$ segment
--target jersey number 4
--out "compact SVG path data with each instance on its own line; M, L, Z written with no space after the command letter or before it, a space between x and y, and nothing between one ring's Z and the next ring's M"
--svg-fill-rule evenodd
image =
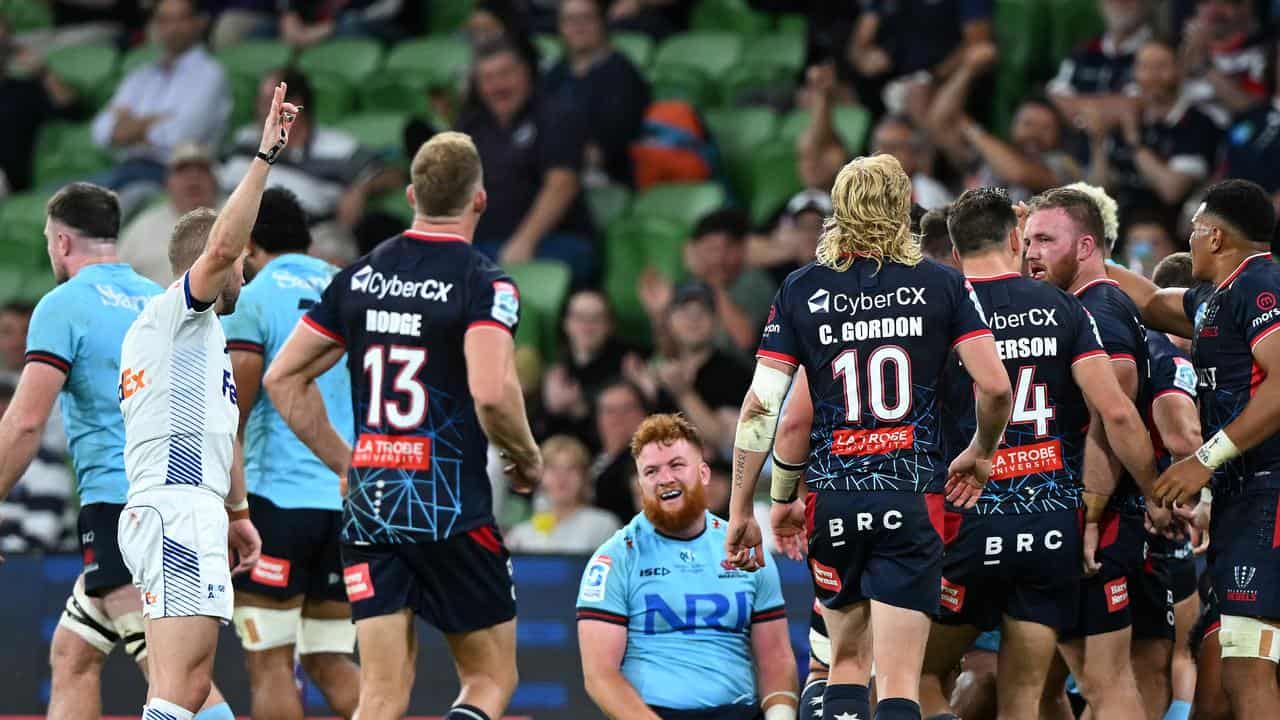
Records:
M1055 417L1055 410L1048 400L1048 390L1046 384L1034 382L1035 367L1031 366L1024 366L1019 369L1015 386L1014 399L1010 420L1011 424L1034 423L1036 437L1043 437L1049 433L1049 421Z
M895 422L903 419L909 412L912 402L911 362L904 349L897 346L881 346L867 355L866 374L870 409L879 421ZM860 423L862 410L861 403L860 371L857 349L851 349L841 353L832 363L833 376L843 380L846 415L846 422L854 424Z
M365 423L371 428L383 428L383 418L395 429L407 430L419 427L426 418L428 403L428 390L417 378L427 359L427 351L422 348L373 345L366 350L363 360L363 369L367 376L370 395ZM384 380L388 366L398 366L391 389L396 399L384 399Z

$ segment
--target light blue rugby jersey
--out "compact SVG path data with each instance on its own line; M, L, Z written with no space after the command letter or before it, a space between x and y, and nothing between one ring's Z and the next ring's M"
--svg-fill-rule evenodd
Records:
M29 327L26 348L26 362L41 362L62 370L67 376L60 396L62 417L77 478L77 491L82 505L97 503L125 503L129 486L124 467L125 428L119 405L121 377L120 358L123 338L149 299L163 291L159 285L133 271L126 263L86 265L72 278L47 293L36 306Z
M647 705L675 709L697 709L758 702L750 641L751 625L786 617L777 568L772 562L754 573L723 569L726 522L707 512L707 529L695 539L681 540L660 534L642 512L596 550L583 573L577 603L577 620L595 620L627 626L629 635L621 671Z
M304 313L316 303L338 269L323 261L301 254L284 254L270 261L242 291L233 314L222 319L230 350L255 352L263 355L265 373ZM338 479L290 430L264 391L260 391L249 416L245 434L245 469L248 492L263 497L279 507L338 510L342 508ZM348 442L352 442L353 430L349 377L345 357L317 380L331 423Z

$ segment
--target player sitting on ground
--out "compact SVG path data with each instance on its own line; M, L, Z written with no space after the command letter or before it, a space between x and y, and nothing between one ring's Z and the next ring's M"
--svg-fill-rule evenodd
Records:
M776 297L761 342L754 379L742 407L735 443L730 525L726 545L727 562L751 570L763 564L760 529L752 517L752 497L760 469L772 445L779 412L796 367L805 367L814 414L814 441L804 479L817 492L808 560L832 643L832 668L823 699L823 718L871 717L867 685L874 653L880 720L917 720L920 672L931 616L938 608L943 547L933 519L941 517L945 471L938 416L938 389L949 350L955 346L975 382L978 420L975 435L952 464L949 488L954 500L969 504L977 500L1008 417L1012 393L991 334L959 272L922 258L909 226L911 182L893 156L882 155L854 160L841 170L832 193L834 211L818 248L818 260L791 274ZM795 500L795 486L772 488L774 501L787 504Z
M344 503L342 550L345 583L361 651L361 690L357 714L363 720L401 718L408 708L417 655L415 614L445 634L462 689L446 720L498 720L516 688L516 604L509 557L493 519L491 485L486 473L487 449L491 443L505 456L512 488L530 493L542 472L541 456L530 431L515 365L514 334L518 325L519 295L511 279L470 245L487 201L479 155L469 136L447 131L426 142L414 157L407 197L415 212L413 226L340 272L290 337L264 377L273 404L299 439L351 486ZM347 353L356 439L354 449L331 424L317 380Z
M644 510L596 551L584 572L578 597L579 643L587 692L607 717L676 720L796 720L797 678L777 569L772 564L755 573L723 568L721 559L726 523L708 511L704 492L711 473L703 458L703 444L695 428L680 415L653 415L638 428L631 443Z

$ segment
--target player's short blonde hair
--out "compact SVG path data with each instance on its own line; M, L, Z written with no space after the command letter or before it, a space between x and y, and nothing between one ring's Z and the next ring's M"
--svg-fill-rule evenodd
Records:
M679 413L651 414L641 424L633 435L630 446L633 458L637 458L646 446L655 443L670 445L680 440L684 440L697 449L700 457L705 446L695 426Z
M210 232L217 218L217 212L208 208L197 208L181 216L174 226L171 235L168 252L171 268L175 276L180 276L186 273L200 256L206 247Z
M411 167L411 180L417 213L428 217L455 217L466 212L482 176L481 159L470 135L449 131L437 134L421 146L414 156Z
M838 174L831 194L833 213L824 223L823 232L817 250L817 263L841 271L847 270L857 257L874 259L878 266L887 261L913 266L921 261L922 253L918 239L910 233L912 183L897 159L890 155L881 154L869 157L859 157L845 165Z
M1098 208L1102 220L1104 232L1104 238L1108 254L1113 250L1118 239L1119 230L1118 209L1117 203L1103 188L1084 182L1078 182L1065 186L1066 189L1077 190L1089 196Z

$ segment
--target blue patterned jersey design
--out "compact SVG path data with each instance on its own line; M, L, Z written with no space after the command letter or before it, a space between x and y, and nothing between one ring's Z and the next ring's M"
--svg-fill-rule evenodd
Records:
M1012 416L993 462L992 475L975 507L962 512L974 514L1031 514L1078 508L1081 504L1083 450L1089 419L1088 407L1071 371L1076 362L1093 357L1106 357L1093 320L1078 299L1048 284L1013 274L969 280L995 336L998 351L1015 389ZM944 399L943 428L949 455L958 454L972 439L977 423L972 380L954 352L943 385Z
M346 345L356 434L344 512L343 540L350 543L394 543L442 540L492 522L492 493L486 470L488 442L479 425L469 390L463 336L474 329L492 327L514 336L518 323L519 301L517 287L503 271L459 237L407 231L386 241L338 274L303 320L315 331Z
M251 352L262 356L265 373L305 312L317 304L337 269L322 260L299 254L285 254L268 262L242 291L233 314L221 318L229 349L234 352ZM265 498L279 507L340 510L342 506L337 477L291 431L265 392L259 392L245 426L244 461L248 492ZM349 377L345 356L339 363L318 378L316 384L321 393L330 422L349 443L354 439Z
M1153 330L1147 330L1147 342L1151 363L1152 409L1146 417L1156 455L1157 470L1161 472L1171 464L1172 458L1164 445L1153 419L1155 401L1167 396L1182 397L1190 400L1195 407L1197 376L1189 355L1175 345L1166 334Z
M578 621L599 621L627 627L627 644L621 671L647 705L686 710L741 704L753 706L758 703L750 639L753 624L785 619L785 607L776 566L773 562L753 573L722 568L726 522L707 512L705 532L687 541L663 535L641 513L598 548L584 570L577 601Z
M936 488L945 470L939 421L938 388L950 349L969 340L991 335L973 295L960 272L928 260L914 266L859 259L845 272L812 263L792 273L777 292L757 356L805 367L814 411L806 484L813 490L929 492Z
M1197 373L1202 431L1207 438L1223 429L1242 412L1266 375L1254 360L1253 351L1265 338L1280 330L1280 311L1277 307L1277 298L1280 294L1280 269L1266 252L1249 257L1225 281L1212 291L1188 292L1184 295L1184 309L1195 325L1192 358ZM1280 432L1215 470L1211 484L1215 496L1237 496L1253 490L1280 488Z
M1140 312L1132 301L1119 287L1115 281L1104 278L1089 283L1076 290L1075 294L1092 315L1098 328L1104 349L1113 361L1132 361L1137 369L1138 391L1133 402L1141 414L1148 413L1152 398L1151 383L1151 367L1146 338L1147 332L1140 319ZM1109 505L1114 508L1133 515L1145 512L1145 503L1136 482L1126 470L1122 471Z
M67 374L60 396L62 417L75 469L80 503L125 503L129 490L124 468L124 425L119 403L119 387L121 382L120 351L126 333L149 299L164 291L160 286L136 273L126 264L97 264L84 267L77 274L45 295L37 304L30 323L26 345L26 362L43 362Z

